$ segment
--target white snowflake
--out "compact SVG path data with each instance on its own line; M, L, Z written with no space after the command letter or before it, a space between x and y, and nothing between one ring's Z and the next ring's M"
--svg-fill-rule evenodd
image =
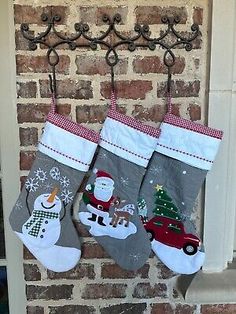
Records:
M64 189L61 194L62 201L63 201L67 204L71 202L73 199L72 194L73 193L68 190Z
M182 173L185 174L188 172L184 170Z
M130 253L129 256L131 258L135 261L139 261L142 255L139 253Z
M185 203L183 202L180 203L183 205L185 205Z
M48 182L49 183L46 183L42 186L47 190L52 190L53 188L53 184L52 184Z
M161 172L162 172L162 167L158 166L152 166L151 165L150 170L153 174L157 174Z
M25 184L25 188L30 192L34 192L38 189L39 185L37 180L36 182L36 178L30 178L26 180Z
M42 182L43 182L47 179L46 172L47 171L44 171L40 168L39 168L35 171L34 172L35 174L37 179Z
M150 180L150 184L151 184L155 181L152 180Z
M50 176L55 180L59 181L60 179L60 171L58 167L53 167L50 171Z
M61 185L65 188L69 186L70 182L70 181L66 176L62 176L64 177L61 177L60 181Z
M100 155L100 158L104 160L104 159L108 159L106 158L108 157L106 152L102 152Z
M129 179L127 178L122 177L121 176L120 181L123 186L128 186L129 184Z
M20 201L17 201L15 205L15 207L17 210L21 210L23 207Z

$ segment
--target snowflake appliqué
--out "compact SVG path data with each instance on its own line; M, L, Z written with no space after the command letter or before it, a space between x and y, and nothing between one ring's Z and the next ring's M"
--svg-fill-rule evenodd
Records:
M52 184L48 182L49 183L46 183L42 186L47 190L52 190L53 188L53 184Z
M122 177L121 176L120 181L123 186L128 186L129 184L129 179L127 178Z
M34 172L36 176L36 179L42 182L43 182L47 179L46 172L47 171L44 171L40 168L39 168L35 171Z
M151 172L155 175L160 173L161 171L162 173L162 167L158 166L151 166L150 168L150 172Z
M20 201L17 201L15 205L15 207L17 210L21 210L23 207Z
M64 177L61 177L60 182L63 187L64 188L68 187L70 185L70 181L66 176L62 176Z
M70 190L64 189L61 194L62 201L63 201L67 204L71 202L73 200L72 193L73 192L68 191Z
M37 180L36 182L36 178L30 178L26 180L25 184L25 188L30 192L34 192L38 189L39 185Z
M100 158L103 159L103 160L108 158L107 154L108 153L104 152L100 154Z
M54 180L59 181L60 179L60 171L58 167L53 167L50 171L50 175Z
M129 256L131 258L136 262L139 261L142 255L139 253L130 253Z

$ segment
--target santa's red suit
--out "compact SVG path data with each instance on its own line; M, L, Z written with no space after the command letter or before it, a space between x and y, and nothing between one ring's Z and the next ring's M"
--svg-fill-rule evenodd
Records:
M113 202L115 199L115 197L113 196L107 201L103 201L96 198L94 195L93 190L94 190L93 187L91 191L87 191L87 195L89 199L89 204L98 210L105 212L109 212L110 207Z

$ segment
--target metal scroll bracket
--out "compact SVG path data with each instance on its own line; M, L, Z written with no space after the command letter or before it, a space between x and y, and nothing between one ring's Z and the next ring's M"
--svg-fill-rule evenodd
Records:
M116 25L121 22L121 18L120 14L116 14L112 17L104 14L102 18L104 23L108 25L107 30L97 37L93 37L89 35L90 28L88 24L84 23L75 23L74 27L75 33L68 36L57 30L57 24L62 18L58 15L54 15L50 16L44 13L40 16L46 27L47 30L33 37L29 29L29 25L25 23L21 24L21 31L23 35L29 42L29 50L36 50L39 44L47 47L47 56L48 62L52 68L52 76L50 76L50 88L56 97L57 92L56 79L56 68L60 58L57 50L61 48L59 47L66 44L71 51L81 47L86 47L96 51L98 44L106 48L105 58L106 62L110 67L111 71L111 81L112 89L115 90L114 75L114 66L119 62L118 47L126 47L131 52L140 47L146 47L147 49L154 50L159 46L164 50L163 61L167 69L168 78L167 79L167 92L171 93L172 69L175 64L176 60L174 52L174 48L183 48L187 51L191 51L193 47L192 43L201 33L197 24L193 24L187 36L180 32L176 31L175 27L180 21L180 17L176 16L162 16L162 23L167 25L166 30L160 32L160 36L156 38L152 38L149 26L137 24L134 27L134 35L129 37L124 35L116 29ZM117 39L113 42L105 40L113 33ZM52 34L56 41L50 42L50 37Z

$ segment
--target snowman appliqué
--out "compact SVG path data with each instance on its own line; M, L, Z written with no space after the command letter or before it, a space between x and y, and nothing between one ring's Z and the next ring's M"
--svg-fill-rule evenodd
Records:
M29 219L23 224L22 228L22 232L29 243L37 247L42 248L46 248L51 246L55 244L58 240L60 236L61 231L60 214L62 207L62 203L58 196L57 197L58 188L54 188L51 194L42 194L37 197L34 202L34 208Z
M95 169L93 172L96 174L96 178L93 184L89 184L87 185L83 194L83 200L87 208L88 212L80 212L79 215L81 222L91 227L90 232L92 235L99 236L107 235L114 238L123 239L127 238L129 235L137 232L137 228L130 220L130 219L134 212L135 208L134 204L127 204L122 207L121 204L126 202L125 200L121 200L118 196L113 195L115 182L110 174L102 170ZM111 208L113 211L112 217L109 216Z

